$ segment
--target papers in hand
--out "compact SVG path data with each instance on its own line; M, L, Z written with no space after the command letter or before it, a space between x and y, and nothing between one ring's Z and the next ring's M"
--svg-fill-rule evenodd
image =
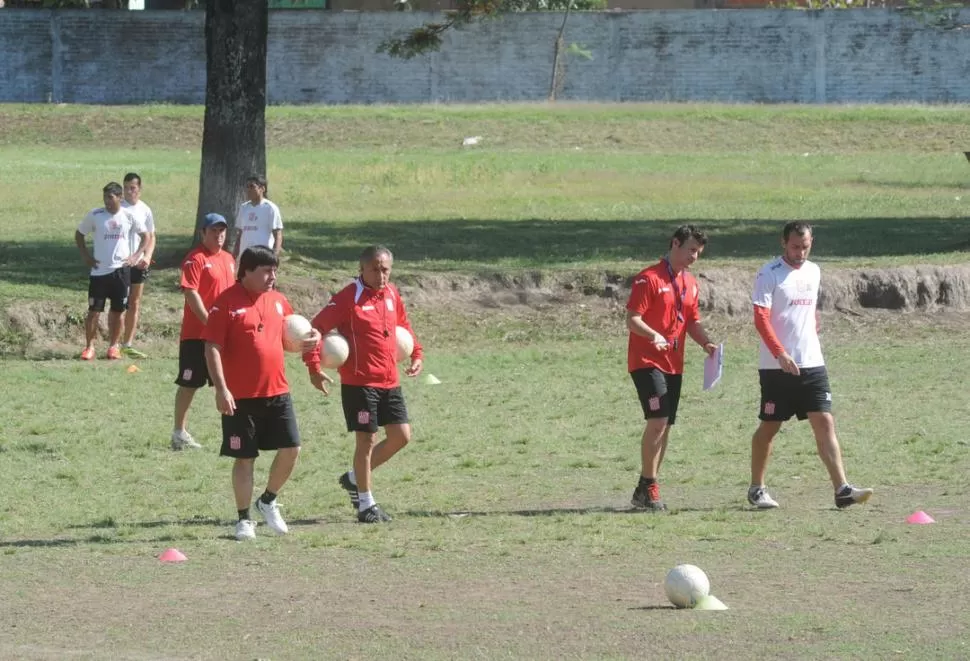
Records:
M723 343L720 343L712 354L706 358L704 364L704 379L703 390L710 390L721 380L723 365Z

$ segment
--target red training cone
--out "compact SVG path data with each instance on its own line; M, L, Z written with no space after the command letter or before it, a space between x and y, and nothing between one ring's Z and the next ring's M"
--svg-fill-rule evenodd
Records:
M917 511L907 517L906 522L912 524L930 524L935 523L935 520L929 515L923 511Z
M159 560L164 563L177 563L186 561L187 557L180 551L174 548L169 548L159 556Z

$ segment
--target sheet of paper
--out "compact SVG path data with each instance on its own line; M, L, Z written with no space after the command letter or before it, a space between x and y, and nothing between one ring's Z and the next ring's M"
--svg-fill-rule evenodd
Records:
M706 358L704 364L704 383L703 388L705 391L713 389L721 378L723 367L723 343L718 345L714 353Z

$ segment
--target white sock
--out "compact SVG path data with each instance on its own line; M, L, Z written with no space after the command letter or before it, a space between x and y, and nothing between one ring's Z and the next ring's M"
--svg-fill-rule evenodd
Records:
M356 477L355 472L353 468L351 468L348 473L348 477L351 483L355 486L357 485Z
M370 491L364 492L359 492L359 511L363 512L377 504L373 497Z

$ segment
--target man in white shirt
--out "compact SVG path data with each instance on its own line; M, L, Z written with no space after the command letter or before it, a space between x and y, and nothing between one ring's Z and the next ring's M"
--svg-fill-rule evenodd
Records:
M140 260L131 266L130 275L130 289L121 349L123 354L131 358L146 358L145 354L132 346L140 315L141 299L145 283L150 276L150 267L155 247L155 227L152 209L140 198L142 187L142 180L138 174L130 172L124 176L124 199L121 205L144 225L147 235L147 244ZM132 254L138 250L138 236L133 234L131 242Z
M236 239L234 244L233 255L237 262L240 255L249 247L262 245L272 249L278 260L282 249L283 235L283 225L279 208L272 202L266 198L267 183L264 175L252 175L246 181L245 194L248 200L242 204L236 217L235 226Z
M104 310L106 301L110 300L109 325L109 347L107 353L108 359L119 359L121 355L119 344L122 328L122 316L127 307L130 279L130 266L142 258L148 240L145 228L134 216L121 206L123 191L121 185L112 181L103 188L104 207L93 209L80 223L75 234L75 240L84 262L91 267L88 292L88 311L85 322L86 346L80 356L82 360L92 360L95 356L94 346L97 337L99 316ZM141 239L133 254L131 247L131 238L133 234ZM86 235L93 235L93 254L87 249Z
M759 509L777 508L778 504L768 493L764 480L773 440L783 422L795 415L798 420L808 419L814 434L819 455L827 469L835 491L835 506L841 509L857 503L865 503L871 496L874 490L856 488L847 482L831 409L832 397L818 334L818 300L820 284L820 268L808 259L813 240L813 228L805 222L791 222L784 226L782 239L783 255L766 264L758 273L752 297L755 325L761 338L759 368L761 389L760 424L753 436L751 454L751 483L747 497L750 504Z

